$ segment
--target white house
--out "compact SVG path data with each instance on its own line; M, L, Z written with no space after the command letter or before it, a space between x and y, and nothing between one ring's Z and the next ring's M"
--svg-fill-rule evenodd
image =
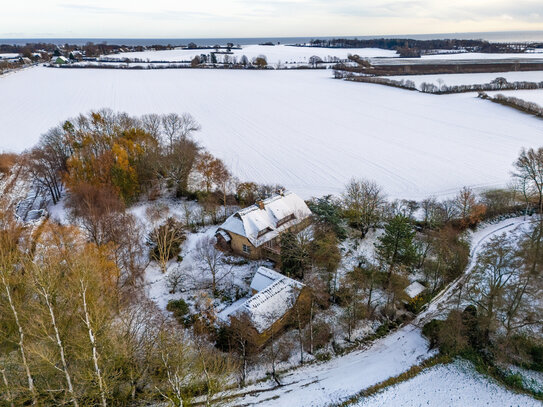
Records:
M251 206L239 211L228 218L218 229L216 235L219 245L224 248L229 248L235 253L251 258L274 257L279 254L280 248L278 236L285 231L299 231L306 227L309 223L311 212L303 199L290 191L282 191L268 199L262 200Z

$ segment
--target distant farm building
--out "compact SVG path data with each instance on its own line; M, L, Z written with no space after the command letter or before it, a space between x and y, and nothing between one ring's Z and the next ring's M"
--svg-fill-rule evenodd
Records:
M254 295L223 316L223 320L228 318L231 323L238 321L248 321L247 329L253 343L259 346L263 345L270 337L283 329L289 318L295 306L303 306L309 302L309 294L305 285L266 267L259 267L252 280L251 287Z
M67 64L69 61L66 57L62 56L54 57L54 55L51 61L54 64L62 65L63 64Z
M231 249L234 253L253 259L266 258L277 259L280 253L280 234L287 231L298 232L308 226L310 220L311 212L305 202L294 193L285 191L264 200L258 201L256 204L239 211L227 219L218 229L216 235L218 245L224 249Z

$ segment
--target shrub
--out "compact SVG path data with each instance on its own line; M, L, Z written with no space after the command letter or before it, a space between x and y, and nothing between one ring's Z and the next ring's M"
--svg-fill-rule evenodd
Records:
M409 301L406 305L407 309L415 314L418 314L421 310L425 303L427 302L423 295L417 295Z
M181 322L188 313L189 312L189 308L187 304L183 299L178 299L180 300L170 300L167 305L166 309L171 312L173 313L174 317L180 321Z
M323 362L331 360L332 357L330 353L328 352L324 352L320 353L317 353L315 356L316 360L320 362Z
M516 373L515 374L511 374L504 377L504 381L507 385L512 387L515 388L522 388L524 387L523 380L522 376L520 374Z

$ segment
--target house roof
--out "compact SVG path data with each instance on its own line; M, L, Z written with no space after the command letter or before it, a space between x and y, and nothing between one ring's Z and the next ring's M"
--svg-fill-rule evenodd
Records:
M220 226L219 230L224 230L245 237L256 247L274 238L280 233L299 223L310 216L311 212L303 200L292 192L287 191L282 194L275 195L263 201L263 210L256 204L239 211L230 217ZM292 216L292 220L288 218Z
M253 278L250 286L253 290L257 291L261 291L270 285L274 282L285 276L275 271L265 267L259 267Z
M405 289L406 294L410 297L408 298L413 298L420 294L427 289L426 288L425 286L416 281L415 281L407 287Z
M263 289L240 305L232 314L246 313L252 321L255 328L260 334L270 328L274 323L285 315L293 306L296 302L304 285L304 284L264 267L260 267L254 277L251 286L255 285L264 287ZM264 281L264 277L268 279L268 282ZM274 280L269 283L272 278Z

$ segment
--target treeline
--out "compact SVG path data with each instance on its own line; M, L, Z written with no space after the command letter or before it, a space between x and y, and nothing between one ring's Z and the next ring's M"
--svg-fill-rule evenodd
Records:
M421 52L439 49L442 50L452 50L491 53L500 53L523 52L523 49L506 44L500 43L493 43L482 40L437 39L427 40L420 40L405 38L356 39L350 39L339 38L335 39L317 39L310 41L310 46L318 47L341 48L377 48L393 50L405 52L405 56L417 56L411 55L413 50L417 51L419 57ZM532 44L534 47L538 44Z
M464 93L480 91L487 91L543 89L543 82L532 82L522 81L508 82L504 77L499 77L488 83L482 84L458 85L448 85L444 84L438 85L431 83L424 82L420 84L420 90L414 81L402 79L398 80L387 78L372 76L355 75L336 70L333 76L337 79L345 79L351 81L377 84L411 90L419 90L424 93L437 94L443 94Z
M88 42L84 45L64 44L59 47L59 45L51 43L38 42L40 43L27 43L23 45L9 44L0 44L0 53L18 53L25 56L33 52L40 52L44 51L52 55L56 51L62 50L67 56L74 51L81 51L88 57L98 57L98 56L110 54L128 50L138 52L144 51L148 49L161 50L173 49L177 46L171 45L167 45L135 46L117 45L113 44Z
M490 101L514 108L523 112L534 115L538 117L543 117L543 107L536 103L528 101L518 98L501 94L498 94L494 96L490 96L483 92L478 95L479 98L490 100Z
M229 375L234 365L228 357L202 341L194 340L176 325L168 321L143 294L124 284L121 271L116 264L117 253L113 244L98 245L89 241L77 228L44 223L38 233L17 224L2 200L0 210L0 351L1 398L6 405L69 405L80 406L135 405L143 402L166 401L175 406L185 405L196 397L208 400L228 383Z

